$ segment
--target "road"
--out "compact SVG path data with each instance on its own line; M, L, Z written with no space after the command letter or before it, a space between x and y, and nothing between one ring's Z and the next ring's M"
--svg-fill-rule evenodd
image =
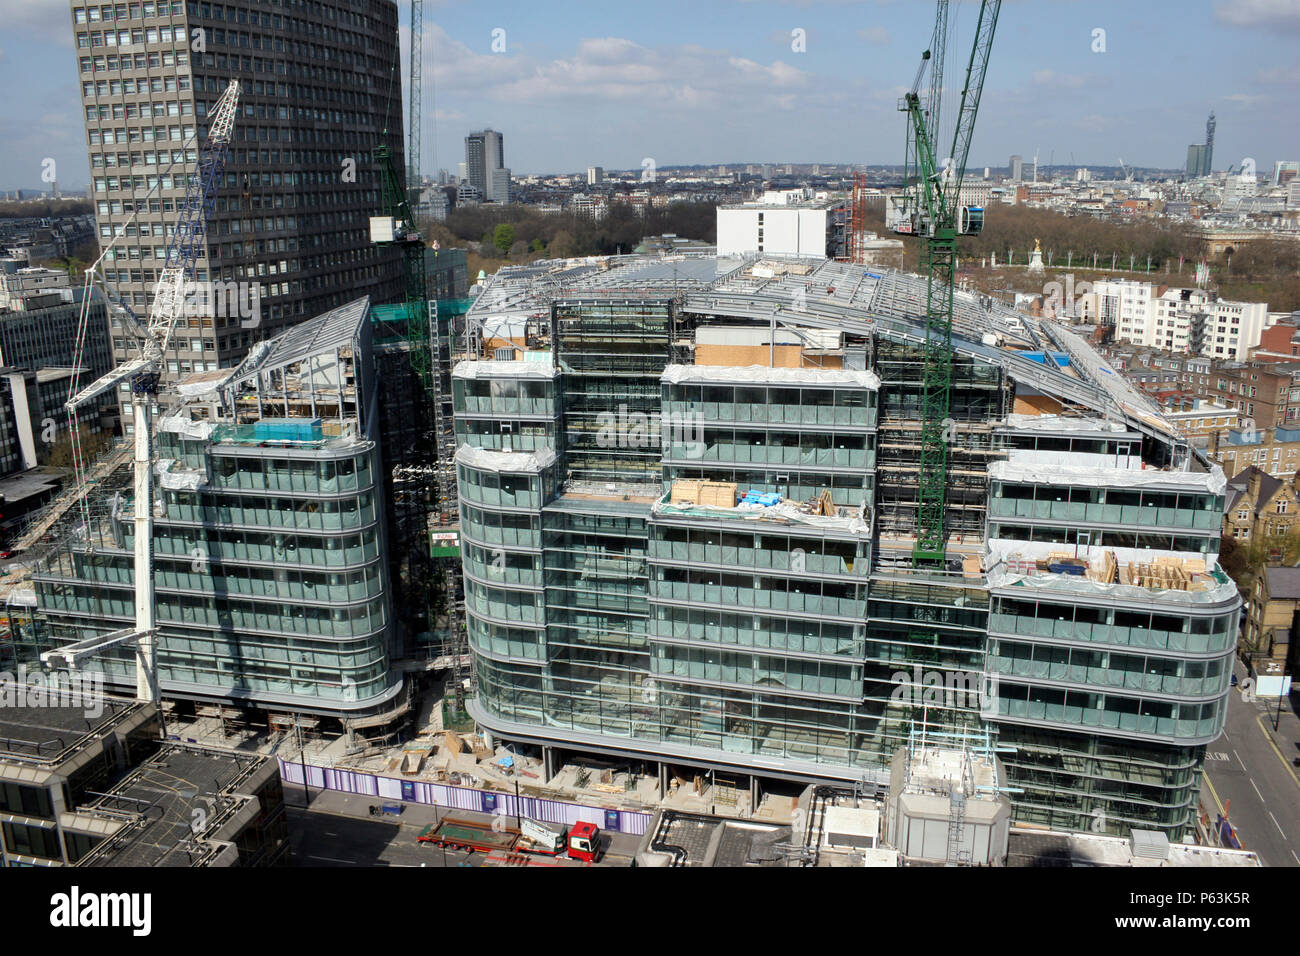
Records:
M1227 806L1231 821L1245 847L1257 852L1266 866L1300 866L1300 788L1290 762L1298 754L1297 743L1300 739L1300 721L1285 703L1281 728L1287 748L1275 747L1271 732L1277 699L1246 701L1235 687L1231 692L1223 737L1208 746L1205 767L1204 806L1216 808ZM1239 679L1246 674L1239 661L1236 668Z

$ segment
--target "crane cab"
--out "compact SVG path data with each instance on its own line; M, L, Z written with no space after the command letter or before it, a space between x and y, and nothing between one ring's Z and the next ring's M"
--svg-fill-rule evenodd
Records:
M968 206L961 206L959 214L959 225L958 234L963 235L979 235L982 231L984 223L984 207Z

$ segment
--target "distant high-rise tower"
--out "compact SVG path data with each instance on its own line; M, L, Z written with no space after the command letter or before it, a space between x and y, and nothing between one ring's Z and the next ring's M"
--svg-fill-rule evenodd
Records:
M1010 157L1008 169L1010 180L1019 182L1022 178L1023 168L1023 160L1021 155L1015 154Z
M467 177L470 184L479 190L485 199L493 199L493 174L504 167L503 137L501 133L486 129L468 135L465 140Z
M1196 178L1210 175L1213 168L1213 149L1216 124L1215 115L1211 111L1206 124L1206 140L1204 144L1194 144L1188 146L1186 173L1189 178Z
M1212 110L1207 120L1206 129L1206 137L1204 157L1204 168L1202 174L1209 176L1213 169L1213 155L1216 120Z

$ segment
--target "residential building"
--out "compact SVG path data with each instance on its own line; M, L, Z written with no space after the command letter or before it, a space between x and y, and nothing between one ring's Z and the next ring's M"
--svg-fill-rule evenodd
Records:
M586 181L589 186L603 184L604 180L604 171L602 167L596 166L592 166L587 168L587 177Z
M1222 730L1241 598L1217 562L1224 504L1223 471L1189 448L1173 426L1068 328L956 293L944 564L916 568L922 361L915 344L925 321L923 278L820 259L776 260L690 255L504 268L491 278L467 317L473 343L506 318L541 323L552 347L536 361L497 361L481 345L453 373L468 634L478 690L468 709L487 734L540 750L547 765L574 750L658 765L661 777L712 774L752 785L768 777L890 787L892 762L918 731L998 742L1014 820L1073 830L1154 828L1177 840L1193 833L1205 748ZM775 320L790 337L755 348ZM1056 349L1050 362L1025 355L1045 341Z
M1300 313L1279 313L1270 316L1271 324L1261 332L1259 345L1250 353L1249 358L1253 361L1285 361L1300 360Z
M1295 530L1300 509L1297 505L1300 495L1297 491L1294 472L1284 477L1274 476L1252 465L1240 471L1228 481L1224 507L1223 535L1244 544L1263 544L1269 547L1269 558L1280 557L1281 551L1277 539L1286 537Z
M1022 180L1023 176L1023 163L1022 156L1017 154L1010 157L1008 169L1009 178L1014 182L1018 182Z
M1267 661L1294 666L1297 626L1297 615L1300 611L1300 567L1266 567L1256 578L1243 633L1242 650L1257 665Z
M1207 454L1222 465L1227 476L1234 477L1246 469L1253 467L1276 478L1288 478L1300 470L1300 427L1269 427L1261 428L1242 426L1227 429L1211 436L1207 448Z
M166 697L193 700L223 700L265 714L271 723L287 714L311 714L352 729L354 720L375 721L402 705L403 680L390 665L397 649L387 564L386 510L369 301L363 297L259 344L238 367L181 378L174 401L158 422L159 467L154 552L160 686ZM91 525L78 538L66 532L32 573L38 608L48 620L48 637L32 634L36 646L19 647L19 659L30 659L49 646L124 627L134 619L132 496L102 484L87 507ZM134 651L119 648L87 663L114 685L134 686Z
M1127 279L1102 279L1093 284L1090 292L1080 297L1080 314L1083 320L1114 327L1116 340L1220 359L1245 360L1258 345L1269 322L1268 304L1222 300L1202 290L1173 288Z
M1209 449L1214 438L1238 426L1241 414L1234 409L1200 399L1192 399L1188 407L1177 410L1165 410L1163 415L1198 449ZM1224 463L1211 451L1209 456L1222 464ZM1225 473L1231 474L1230 470L1225 464Z
M209 111L232 79L241 82L239 112L222 182L218 186L196 270L198 282L236 282L246 295L256 286L257 313L188 315L174 333L164 365L171 376L233 367L253 345L294 324L365 294L380 302L401 298L400 255L370 243L369 220L381 207L381 178L371 152L383 142L392 150L396 168L404 168L402 110L390 108L391 78L400 73L395 0L272 5L260 0L231 0L216 4L189 0L103 5L72 0L70 8L100 243L105 246L104 277L138 316L146 315L188 179L193 174ZM114 355L118 363L135 353L123 319L113 316ZM129 405L125 382L119 396Z

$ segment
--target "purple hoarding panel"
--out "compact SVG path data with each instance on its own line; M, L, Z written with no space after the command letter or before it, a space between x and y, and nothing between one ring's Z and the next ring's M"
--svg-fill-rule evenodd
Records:
M520 814L540 821L571 825L578 822L591 822L604 829L642 836L647 831L650 813L588 806L537 797L459 787L423 781L410 781L353 771L307 765L308 785L323 790L361 794L402 801L405 782L408 802L479 812L496 812L512 818ZM303 764L278 758L281 780L287 784L303 785Z

